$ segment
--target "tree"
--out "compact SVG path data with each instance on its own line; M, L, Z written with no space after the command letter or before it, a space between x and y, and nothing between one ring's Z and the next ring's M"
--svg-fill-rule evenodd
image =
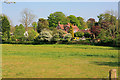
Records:
M24 36L25 30L24 26L21 24L19 26L17 25L15 26L15 30L14 34L16 38L16 39L23 40Z
M70 24L69 32L72 36L73 37L74 37L74 33L72 25Z
M95 25L95 19L91 18L87 20L87 24L88 28L90 28Z
M38 33L32 29L30 30L28 30L28 39L29 41L33 41L35 38L35 37Z
M67 16L67 17L70 21L71 24L76 25L77 25L79 29L81 25L80 24L78 20L74 15L69 15L71 16Z
M86 27L87 29L86 24L83 18L81 17L77 17L78 20L81 26L80 25L79 29L86 29Z
M36 16L32 14L30 10L26 8L26 10L25 8L22 12L22 19L20 21L25 27L26 32L27 30L27 29L32 23L35 17Z
M91 28L91 32L93 35L94 40L100 33L101 27L97 25L93 26Z
M48 17L49 25L49 27L57 27L58 26L58 22L60 22L62 24L67 24L69 21L66 17L64 13L60 12L53 12L55 13L51 13Z
M37 23L35 22L33 22L32 25L33 26L35 31L37 31Z
M102 29L105 30L106 34L109 35L113 40L116 36L117 33L118 35L118 21L116 16L114 16L113 11L107 11L107 13L101 14L98 16L99 20L99 22L98 22Z
M113 13L111 11L107 11L107 13L101 14L98 16L96 16L100 19L99 20L98 22L101 27L101 28L105 29L109 28L109 25L116 25L117 19L117 17L112 14L110 14L110 12Z
M1 28L3 36L2 37L3 40L9 40L10 38L10 23L7 17L8 16L2 15L1 16L0 14L1 18L0 22L2 23Z
M84 36L84 32L81 32L79 31L75 33L75 37L83 37Z
M40 33L42 29L50 27L49 26L49 24L47 20L42 18L40 18L38 22L37 31L39 33Z

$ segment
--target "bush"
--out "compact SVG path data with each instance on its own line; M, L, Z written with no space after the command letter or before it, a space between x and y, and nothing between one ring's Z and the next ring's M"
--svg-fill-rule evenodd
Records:
M69 33L67 34L62 38L66 41L70 41L72 37L73 36Z
M57 34L54 34L51 41L55 41L56 42L60 40L60 35L56 33Z
M84 35L86 38L90 38L91 36L91 34L87 32L85 32Z
M16 41L16 39L14 35L12 37L11 35L11 40L14 41Z
M73 35L75 35L75 37L80 37L84 36L84 32L79 32L81 31L77 32Z
M42 42L47 42L51 41L52 37L51 33L53 33L51 31L47 29L44 29L40 32L39 36L34 40L39 42L41 41Z

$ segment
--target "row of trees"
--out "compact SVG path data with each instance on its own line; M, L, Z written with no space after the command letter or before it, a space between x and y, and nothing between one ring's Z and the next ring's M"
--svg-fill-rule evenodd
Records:
M48 17L48 19L41 18L37 21L39 22L33 22L33 20L35 17L31 12L30 14L29 10L25 9L22 14L23 16L21 21L22 25L21 23L18 27L18 25L15 26L15 30L13 30L13 34L15 35L10 36L10 23L8 19L5 15L2 15L0 16L1 18L0 22L2 23L2 28L0 28L2 32L2 40L4 41L13 40L17 40L15 39L26 41L26 40L33 41L52 41L67 40L69 41L72 37L80 37L84 36L87 37L91 37L91 39L100 39L101 41L108 42L112 41L113 42L119 42L119 38L120 30L118 27L118 17L113 14L112 11L111 11L101 14L98 16L99 20L97 23L95 20L96 19L90 18L86 23L82 17L76 17L73 15L67 16L66 17L64 13L60 12L51 13ZM79 32L73 33L73 29L72 25L70 25L69 34L68 33L65 37L64 35L66 34L65 32L61 30L57 30L56 27L57 25L58 27L58 25L59 20L61 24L67 24L69 22L71 24L76 25L80 28L78 29L84 29L89 28L89 29L91 32L91 34L87 33ZM25 36L25 31L28 31L28 36ZM32 29L28 29L28 28L31 24L33 28Z
M60 24L65 24L70 23L74 25L77 25L79 29L83 29L88 28L85 26L87 26L83 18L81 17L77 17L73 15L67 16L65 16L65 14L61 12L54 12L56 13L51 13L48 17L49 27L56 27L57 26L59 21L62 23Z

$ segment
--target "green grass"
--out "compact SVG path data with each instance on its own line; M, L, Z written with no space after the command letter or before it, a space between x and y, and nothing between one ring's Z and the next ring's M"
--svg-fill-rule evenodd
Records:
M24 78L106 78L108 77L108 73L110 69L117 69L118 67L118 49L120 48L108 47L99 46L81 45L59 45L61 44L55 45L17 45L7 44L3 44L2 47L3 70L3 77L8 78L8 77L15 78L21 77Z

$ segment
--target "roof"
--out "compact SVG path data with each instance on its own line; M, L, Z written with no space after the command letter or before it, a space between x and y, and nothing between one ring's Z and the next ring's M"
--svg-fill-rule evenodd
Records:
M64 29L64 25L60 24L57 26L57 29Z
M76 25L74 25L76 26L72 25L73 29L79 29Z

